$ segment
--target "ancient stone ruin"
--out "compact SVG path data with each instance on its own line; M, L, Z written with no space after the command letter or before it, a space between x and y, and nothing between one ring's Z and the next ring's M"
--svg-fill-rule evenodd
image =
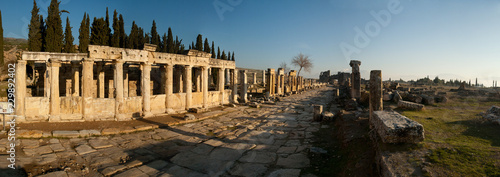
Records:
M419 123L412 120L396 112L390 111L373 111L373 117L370 121L370 125L373 126L383 143L415 143L420 142L424 140L424 130L423 126Z

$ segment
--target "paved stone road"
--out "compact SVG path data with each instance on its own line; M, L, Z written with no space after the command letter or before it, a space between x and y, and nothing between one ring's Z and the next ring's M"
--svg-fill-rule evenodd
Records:
M261 108L252 108L244 106L237 107L235 111L219 117L198 122L161 129L111 136L65 139L22 139L17 146L22 147L22 153L18 152L17 163L31 169L32 173L40 174L42 169L54 171L41 176L115 176L119 177L128 176L272 176L300 176L301 169L310 165L310 161L307 155L314 132L319 130L320 124L312 121L312 111L311 104L326 104L331 98L330 87L324 87L297 95L293 95L282 99L274 105L264 103ZM7 166L6 155L1 155L0 164L2 169ZM8 139L1 139L0 147L6 147Z

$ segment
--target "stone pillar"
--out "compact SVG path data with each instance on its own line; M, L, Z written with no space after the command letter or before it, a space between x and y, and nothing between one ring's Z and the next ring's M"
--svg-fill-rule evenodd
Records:
M118 120L126 118L121 113L123 112L124 96L123 87L124 89L123 80L123 69L124 61L122 60L115 60L114 63L114 76L113 83L115 90L115 118Z
M195 76L195 81L196 81L195 85L196 89L196 92L201 92L201 72L197 67L194 71L195 75L194 78Z
M280 95L284 94L284 78L285 80L284 75L284 68L279 68L278 71L278 84L277 82L278 86L278 94Z
M60 117L59 114L60 110L59 89L59 68L61 64L60 60L56 59L49 59L49 66L51 71L49 76L51 81L50 92L51 92L50 101L50 116L49 121L60 121Z
M80 96L80 92L79 94L80 88L80 78L79 63L73 62L71 63L72 69L73 78L72 81L72 96L76 97Z
M224 95L224 89L225 79L224 81L225 70L224 68L220 68L219 71L218 76L218 80L217 85L218 83L218 89L220 92L220 105L223 105Z
M235 69L234 68L231 72L231 82L232 94L231 99L232 97L232 102L234 103L238 103L237 96L237 89L238 85L237 84L237 70Z
M209 68L206 66L202 66L202 81L203 87L202 85L203 99L203 108L207 108L208 106L207 101L208 103L208 87L209 77L208 72Z
M141 75L142 76L141 81L141 93L143 100L143 117L149 117L151 116L150 97L150 78L151 64L149 63L141 63L142 72Z
M253 84L257 84L257 79L255 71L253 74L252 72L253 76Z
M369 99L369 103L370 119L372 119L374 110L375 111L379 111L383 110L383 106L382 87L383 87L382 82L382 77L381 70L372 70L370 73L370 81L369 86L370 92Z
M358 101L361 95L360 84L361 86L361 79L359 66L361 65L361 62L357 60L351 60L350 63L351 68L352 66L351 83L352 81L351 92L351 97L357 99Z
M15 77L15 106L15 115L17 115L16 119L20 122L25 120L25 106L26 86L26 63L28 63L24 60L17 60L17 62L15 66L15 72L16 70Z
M128 68L128 64L125 64L123 67L123 78L124 76L123 83L123 89L124 97L129 97L129 85Z
M93 79L93 66L94 62L92 59L86 58L85 58L82 63L82 109L83 119L88 120L90 116L92 108L91 105L93 94L93 86L94 88Z
M209 86L213 83L212 68L208 67L207 70L208 68L208 86Z
M316 121L322 121L322 117L323 107L322 105L313 105L313 120Z
M186 96L186 101L185 108L187 111L190 107L192 103L192 66L188 65L184 66L185 69L183 70L185 71L184 78L184 85Z
M266 85L266 71L264 70L262 70L262 81L264 88Z
M267 83L266 88L266 92L270 92L269 93L270 96L274 96L275 92L275 70L271 68L268 68L268 71L266 77Z
M243 103L247 103L247 77L246 70L241 70L239 71L240 77L240 87L241 85L240 92L240 101Z
M169 64L164 66L165 68L165 104L166 112L169 113L169 110L171 107L169 103L169 100L173 93L173 65Z
M44 97L50 98L50 70L48 62L46 64L46 69L44 75Z
M230 85L230 73L229 69L226 69L224 70L225 76L224 75L225 80L225 85Z
M98 98L104 98L105 96L105 81L104 62L99 62L97 63L98 81L98 94L97 92Z

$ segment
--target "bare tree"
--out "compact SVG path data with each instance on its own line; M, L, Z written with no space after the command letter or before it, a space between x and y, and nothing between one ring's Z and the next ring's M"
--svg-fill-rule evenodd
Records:
M290 72L290 68L288 67L286 62L282 62L279 67L279 68L283 68L285 73L289 73Z
M307 73L308 71L309 73L313 66L311 60L308 56L301 53L297 54L299 55L293 57L292 61L292 65L296 66L300 68L297 74L297 76L300 76L300 73L303 68Z

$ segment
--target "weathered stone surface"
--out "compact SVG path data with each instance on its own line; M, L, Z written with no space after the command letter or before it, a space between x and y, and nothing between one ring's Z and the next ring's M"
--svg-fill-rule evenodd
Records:
M495 123L500 124L500 107L495 105L494 104L491 108L486 111L486 113L482 113L483 117L484 118L490 121Z
M150 176L146 174L137 168L134 168L130 169L119 174L114 176L115 177L132 177L130 176L137 177L148 177Z
M370 117L368 118L372 119L374 111L378 111L383 110L382 90L382 75L381 70L372 70L370 73L370 81L369 88L370 92L369 97L369 109Z
M268 177L299 177L301 170L299 169L280 169L278 170L272 171Z
M158 160L154 161L145 165L138 167L137 168L143 172L151 176L156 174L164 167L168 165L168 162L161 160Z
M28 149L27 148L23 149L24 153L29 156L38 155L46 154L51 153L53 152L49 145L44 145L46 146L41 146L36 148Z
M287 168L303 168L309 166L310 162L310 161L307 156L307 155L300 153L296 153L298 154L292 154L285 158L286 157L280 157L277 162L276 165L281 166Z
M248 104L250 105L249 106L253 108L260 108L260 104L256 102L252 102Z
M119 134L120 132L120 130L116 128L105 128L107 129L103 129L101 132L102 135L110 135Z
M59 152L67 150L59 143L55 143L57 144L51 144L49 145L54 152Z
M80 155L82 155L94 152L97 150L91 148L90 146L86 145L81 145L75 148L76 152Z
M236 164L230 171L231 176L232 175L239 176L254 177L261 176L266 172L267 168L264 164L245 163L238 163L240 164Z
M421 104L405 101L400 100L398 103L398 108L408 109L421 111L422 110L426 107L425 106Z
M438 103L447 103L448 99L446 96L446 94L442 95L437 95L435 98L435 102Z
M43 132L42 131L34 130L16 130L16 133L17 137L30 138L41 138L43 134Z
M108 167L101 171L101 173L105 176L110 176L114 174L127 168L126 166L122 165L115 165L117 166L112 166Z
M174 165L174 166L170 168L162 175L159 177L178 177L176 176L183 177L208 177L208 175L197 172L177 165Z
M408 100L415 103L419 103L419 105L422 101L422 97L418 95L414 94L409 94L407 97Z
M153 126L151 125L138 125L140 126L136 126L133 128L137 131L143 131L153 129Z
M385 111L375 111L373 119L370 120L370 124L374 127L379 136L384 143L416 143L424 140L424 130L423 126L419 123L408 118L396 112L392 111L391 112Z
M95 149L99 149L111 147L114 146L108 141L110 140L96 139L91 139L93 140L89 140L89 144Z
M64 171L58 171L54 172L48 173L44 175L40 175L39 177L68 177L67 173Z
M435 98L432 96L423 94L419 96L423 97L422 98L422 104L429 105L431 105L435 103Z
M185 121L190 120L195 120L196 119L194 115L192 114L187 114L184 116L184 120L187 120Z
M402 99L402 97L399 93L399 91L395 91L392 99L395 103L398 103L400 99L401 101Z
M98 130L80 130L79 133L81 137L96 136L102 135L100 134L102 133Z
M80 133L77 131L53 131L52 134L54 137L61 137L72 138L76 138L80 136Z
M326 111L325 110L322 114L323 120L328 121L333 121L334 117L335 117L333 113Z
M39 142L38 140L28 139L22 139L21 142L21 147L29 149L39 147Z
M238 160L241 162L258 163L270 163L275 161L276 159L276 153L264 151L259 151L253 150L248 152Z

